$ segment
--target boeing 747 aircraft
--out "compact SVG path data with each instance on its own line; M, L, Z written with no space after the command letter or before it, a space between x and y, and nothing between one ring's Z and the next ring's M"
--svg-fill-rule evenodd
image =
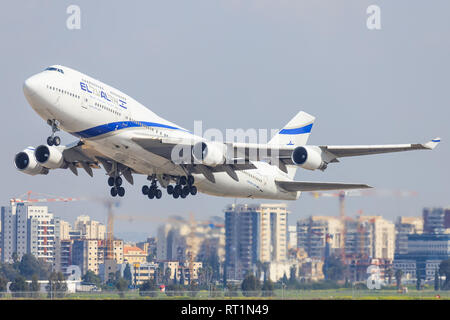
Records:
M122 92L84 74L64 66L54 65L27 79L23 86L25 97L35 112L51 126L52 132L46 143L35 148L29 147L16 154L14 161L17 169L29 175L46 174L53 169L69 169L78 176L78 168L82 168L92 177L94 170L102 166L106 173L111 195L123 197L125 193L122 177L130 183L134 182L133 175L139 174L147 176L149 182L142 187L142 193L150 199L162 197L162 187L174 198L185 198L189 195L195 195L198 191L212 195L225 197L293 200L298 199L302 191L317 191L321 190L371 188L364 184L293 181L295 173L298 167L309 170L325 170L330 163L337 163L339 158L401 151L434 149L441 139L436 138L424 144L371 145L347 146L314 146L307 143L315 118L304 112L300 112L266 144L208 141L171 122L160 117L144 106ZM55 134L61 129L79 138L76 142L63 146L60 138Z

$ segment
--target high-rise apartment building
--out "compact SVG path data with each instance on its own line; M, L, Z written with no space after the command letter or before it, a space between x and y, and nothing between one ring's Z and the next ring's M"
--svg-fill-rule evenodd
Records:
M228 279L243 279L247 271L252 270L257 262L283 261L287 259L287 237L288 213L286 204L236 205L232 204L225 209L225 264Z
M346 222L346 234L345 239L346 245L345 247L347 256L356 256L375 259L384 259L393 260L395 249L395 225L389 221L380 216L362 216L355 220Z
M91 220L89 216L85 215L77 216L74 226L74 230L80 231L82 238L87 239L95 239L100 240L105 239L106 233L106 226L98 221Z
M339 218L328 216L312 216L308 218L298 220L297 225L297 247L305 250L309 257L323 259L325 256L325 251L327 235L329 235L330 247L330 253L339 253L342 247L342 240L343 226L341 221Z
M100 273L99 272L99 240L74 240L72 247L72 260L73 264L79 266L83 275L88 271L92 271L96 274Z
M436 208L424 208L423 211L424 233L445 234L450 232L450 208L434 207Z
M159 261L177 261L182 262L188 260L190 255L195 259L198 257L205 258L214 254L218 256L220 261L223 261L224 255L225 233L223 218L213 217L207 221L197 221L193 219L188 221L180 217L171 217L171 222L162 225L158 228L156 249L156 259Z
M23 255L27 253L33 254L37 258L52 264L55 262L55 254L56 238L60 236L57 234L58 230L55 230L55 220L52 214L48 212L48 207L44 206L33 206L20 203L1 208L2 234L1 240L2 254L2 262L12 262L14 253L19 261Z
M80 240L74 240L72 246L72 263L79 266L81 270L82 274L85 274L89 269L99 275L99 270L100 265L105 263L106 253L106 240L95 240L84 239ZM121 264L124 262L123 245L123 240L119 240L115 239L113 242L113 252L114 260L116 264Z
M295 248L297 248L297 229L296 225L292 225L288 226L288 234L287 232L288 240L287 238L288 244L288 249Z

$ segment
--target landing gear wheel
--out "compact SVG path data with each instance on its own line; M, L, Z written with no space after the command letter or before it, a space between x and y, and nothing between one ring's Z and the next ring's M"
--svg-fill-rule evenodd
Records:
M112 187L114 186L114 178L113 177L109 177L108 180L108 185Z
M56 136L55 137L54 136L52 140L53 144L53 145L58 146L60 145L61 141L60 137Z
M167 193L170 194L168 195L173 194L174 188L172 185L168 185L167 188Z
M179 194L178 193L174 191L173 194L173 198L175 199L179 198Z
M189 186L184 186L182 190L182 195L184 195L186 197L188 194L189 196L190 190Z
M183 194L182 193L182 187L180 185L176 185L174 188L174 194L175 192L179 195Z
M47 143L49 146L53 146L53 138L52 137L48 137L47 139Z
M184 199L185 197L186 199L186 195L183 191L183 193L181 193L180 197Z
M190 194L192 195L196 195L197 193L197 188L195 186L191 186L190 190Z
M149 199L153 199L154 197L154 193L150 191L152 189L150 189L148 193L148 197Z
M115 180L115 186L118 187L122 185L122 178L120 177L116 177Z
M155 195L156 188L154 187L150 187L148 193L149 198L151 195L152 197L152 199Z
M185 176L181 176L180 179L179 184L182 185L186 185L187 181L187 178Z
M116 187L112 187L110 192L112 197L116 197L118 193L118 191Z
M193 176L191 175L190 174L187 178L187 184L191 186L194 184L194 180L195 180Z
M158 199L160 199L162 196L162 191L159 189L157 189L155 193L155 197Z
M149 189L150 188L146 185L145 184L142 188L142 192L144 195L148 195Z
M118 195L121 197L123 197L125 194L125 189L122 187L118 187L117 190Z

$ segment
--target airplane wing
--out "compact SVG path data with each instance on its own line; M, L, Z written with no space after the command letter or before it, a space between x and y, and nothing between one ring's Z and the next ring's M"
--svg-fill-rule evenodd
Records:
M426 143L422 144L418 143L414 144L403 144L381 145L371 145L349 146L320 146L321 149L331 154L336 158L345 157L367 155L397 152L417 150L431 150L435 148L440 142L440 138L435 138Z
M334 190L359 189L373 188L365 184L352 184L346 183L324 182L316 182L294 181L275 181L276 185L285 190L290 192L301 191L311 191Z
M212 177L211 172L225 171L235 179L236 175L232 173L236 170L244 170L254 168L252 161L257 161L266 160L277 165L282 171L287 172L286 165L295 165L292 160L292 153L297 147L291 144L282 146L278 144L227 143L225 143L227 150L227 163L221 166L215 167L210 167L202 165L188 164L183 166L192 172L201 172L212 181ZM334 146L308 146L319 153L326 165L330 163L339 162L338 158L345 157L367 155L396 152L418 150L430 150L435 148L440 141L440 138L436 138L426 143L406 144L374 145ZM185 140L180 140L168 138L156 139L145 137L134 137L132 140L146 150L171 161L171 152L175 146L185 146L189 148L193 146L193 142L189 139Z
M93 175L92 168L96 169L100 169L96 156L100 155L95 151L85 146L83 142L79 141L74 142L74 143L67 145L63 152L64 160L70 170L76 175L78 175L77 168L82 168L92 177Z
M157 139L146 137L133 137L131 140L147 151L171 161L172 161L172 152L175 147L182 149L186 146L189 153L187 163L178 164L191 173L203 174L210 182L216 182L213 173L220 172L225 172L236 181L239 180L235 171L253 169L257 168L249 160L238 158L227 161L227 163L213 167L194 163L191 154L191 149L194 145L190 139L164 138Z
M338 158L356 156L369 155L416 150L433 150L439 143L441 138L435 138L426 143L377 145L331 146L321 145L323 146L315 146L307 145L321 155L322 159L326 164L335 162L339 162ZM239 157L248 160L270 160L268 161L278 160L280 169L286 172L286 165L294 165L291 156L296 146L281 146L266 144L229 143L227 147L232 148L235 157Z

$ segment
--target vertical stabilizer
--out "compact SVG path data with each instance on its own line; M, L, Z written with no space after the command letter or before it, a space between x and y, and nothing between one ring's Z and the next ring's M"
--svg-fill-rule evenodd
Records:
M300 111L297 115L286 124L269 142L270 145L289 146L297 147L298 146L302 146L306 144L310 134L315 118L315 117L305 112Z
M300 111L297 115L288 122L268 143L270 145L277 145L281 147L290 146L294 148L298 146L304 146L307 142L311 132L315 117L305 112ZM293 179L297 170L297 166L287 166L287 172L290 178Z

